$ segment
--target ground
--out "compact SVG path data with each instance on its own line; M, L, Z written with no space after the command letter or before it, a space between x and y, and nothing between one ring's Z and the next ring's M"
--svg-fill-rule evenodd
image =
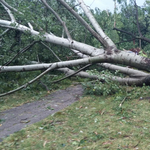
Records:
M39 101L37 101L29 103L24 104L18 107L13 108L2 112L0 112L0 120L4 120L1 125L0 128L0 141L4 140L2 139L4 138L15 132L16 132L29 125L39 121L45 118L50 115L55 113L61 110L78 100L83 93L83 89L81 85L77 85L75 86L71 86L67 88L64 90L59 90L45 97Z
M122 150L126 149L131 150L146 150L150 149L150 141L149 143L150 135L150 103L149 96L150 86L137 87L119 86L120 90L114 94L103 95L102 94L102 89L105 94L104 90L108 90L108 88L101 89L99 95L92 94L93 90L88 88L86 89L84 85L84 93L78 101L79 96L77 96L76 91L81 92L80 85L76 86L72 86L66 89L63 95L59 95L57 92L50 95L46 91L41 93L36 91L31 94L31 90L28 90L5 97L0 100L1 104L0 111L8 110L14 107L20 106L28 102L27 109L32 101L39 101L39 102L34 104L39 104L32 109L38 110L38 107L44 107L44 110L47 110L48 116L44 119L33 124L31 124L34 119L38 116L40 116L40 112L36 112L34 117L33 114L28 115L33 117L31 119L22 115L22 117L18 120L19 124L26 125L28 126L15 133L10 135L1 142L0 143L0 150L27 150L31 149L36 150L36 149L47 150L73 150L77 149L84 150L82 149L91 150L103 150L107 149L112 150ZM67 107L55 113L52 112L56 109L55 105L62 106L61 100L64 100L71 91L74 95L74 103ZM4 127L6 121L3 114L3 119L1 115L0 125ZM44 105L40 106L40 100L47 101ZM57 84L57 88L64 88ZM59 96L59 100L58 98L54 99L55 95ZM66 101L73 101L69 97ZM26 110L25 114L29 114L29 110ZM16 124L11 123L10 126L14 126ZM109 89L115 85L111 84ZM87 90L92 93L88 95ZM52 99L56 102L54 106ZM0 129L3 133L2 127ZM68 84L65 84L67 88ZM42 99L43 96L45 100Z

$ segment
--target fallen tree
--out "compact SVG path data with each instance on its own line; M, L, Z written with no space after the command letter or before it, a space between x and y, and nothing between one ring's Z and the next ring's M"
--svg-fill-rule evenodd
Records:
M137 53L131 53L127 51L119 50L112 40L106 35L96 20L88 7L84 4L83 0L78 0L78 6L80 6L84 12L90 23L90 24L79 13L75 11L73 7L69 6L70 5L63 0L58 0L57 2L62 5L65 10L66 10L76 18L89 33L100 42L103 48L99 48L74 40L70 33L65 21L63 21L64 17L63 18L44 0L40 2L47 11L53 14L55 20L57 20L62 27L62 37L57 35L52 32L48 32L38 25L36 25L34 21L27 18L24 13L10 5L10 4L3 0L0 0L0 3L7 13L10 19L0 19L1 37L3 37L10 31L8 30L18 31L19 34L25 34L38 40L31 43L26 47L22 50L17 53L12 59L8 61L5 65L1 64L0 69L0 73L7 72L18 72L38 70L45 70L39 75L35 78L24 85L14 90L0 95L3 96L14 92L26 87L34 82L40 78L45 74L50 71L56 69L63 72L74 75L74 74L82 77L86 77L96 79L97 75L93 76L89 75L88 73L81 70L76 72L68 67L83 65L91 65L96 64L101 67L106 68L110 70L117 70L121 73L128 75L128 77L123 78L115 76L108 76L109 80L113 80L121 84L130 85L144 85L142 84L150 85L150 73L149 75L150 67L150 59L136 54ZM72 52L76 54L80 59L61 61L54 51L51 51L56 58L57 58L58 62L53 62L49 63L41 62L43 63L37 62L36 64L20 65L14 65L8 66L14 60L22 54L33 46L37 42L42 45L46 45L47 43L51 43L68 49ZM25 19L19 22L18 18ZM16 20L15 15L18 15ZM133 68L126 67L128 66L133 67ZM66 37L63 36L66 35Z

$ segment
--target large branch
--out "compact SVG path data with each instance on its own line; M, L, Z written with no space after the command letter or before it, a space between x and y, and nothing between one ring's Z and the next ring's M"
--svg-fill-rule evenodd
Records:
M83 1L84 0L78 0L78 1L80 4L86 15L90 21L97 32L100 36L102 40L103 46L104 44L106 48L107 46L107 48L111 46L112 47L116 47L112 40L105 34L100 26L94 17L89 9L88 9Z
M35 78L30 81L27 83L21 86L14 90L4 93L0 94L0 97L10 94L11 94L24 88L25 88L39 79L47 73L52 70L58 68L60 68L68 66L76 65L81 64L85 64L94 63L98 61L102 61L103 60L97 57L93 58L87 58L83 60L73 60L72 62L68 61L64 62L59 62L51 64L49 64L47 65L47 69L42 73ZM25 67L21 68L22 66L13 66L13 68L11 67L4 67L0 69L2 69L6 71L7 70L8 72L9 68L11 72L14 68L14 71L27 71L27 69L30 69L34 66L38 67L41 65L36 66L38 65L30 65L30 68L28 66L24 66ZM45 66L43 63L42 66Z
M150 75L148 74L144 75L146 76L137 77L139 78L133 77L128 77L124 78L115 76L111 76L103 75L103 77L118 83L124 85L134 85L141 86L145 83L146 84L150 84L149 80L147 83L148 78L150 78ZM83 78L88 78L93 79L100 80L101 83L101 79L98 79L100 78L96 75L89 75L89 73L85 72L82 71L76 74L75 73L77 73L76 72L70 69L66 68L59 68L61 69L57 69L65 73L70 75L71 74L75 74L75 75ZM103 81L105 81L104 79Z
M102 43L102 45L104 44L103 40L100 35L96 33L84 19L76 12L63 0L58 0L72 15L73 13L74 18L75 16L77 20L80 21L83 26L95 37L98 41ZM105 45L103 46L107 47L107 45Z
M138 70L126 67L116 65L108 63L97 63L97 65L105 68L111 70L115 71L119 71L119 72L130 76L131 77L141 77L149 75L148 73ZM90 56L80 53L78 53L76 52L78 56L82 58L86 58ZM90 55L94 57L96 55Z
M43 39L43 37L45 41L50 42L54 44L55 44L63 46L74 49L81 51L83 53L85 53L90 55L92 54L99 55L105 52L104 51L103 49L99 49L89 45L75 41L76 40L70 41L67 39L59 37L46 33L41 37L40 34L40 32L33 30L32 30L29 28L23 25L19 24L16 22L13 24L12 25L10 21L3 20L0 20L0 26L7 28L9 28L21 31L22 32L29 33L33 36L39 36L39 38Z
M130 66L135 66L133 67L144 69L150 71L150 62L149 64L150 59L141 57L137 55L137 57L135 54L135 58L133 54L129 54L125 52L120 52L119 54L107 55L108 54L100 55L95 57L91 57L82 59L74 60L59 62L58 65L60 67L67 67L62 65L67 63L70 67L71 66L84 64L91 63L96 63L109 62L124 64L133 64ZM39 70L48 68L50 64L37 64L39 65L34 65L16 66L1 66L0 68L0 72L17 71L26 71ZM123 59L126 58L126 60ZM68 64L69 62L70 64Z
M47 73L52 70L57 69L55 68L60 68L68 66L72 66L73 64L73 66L81 64L87 64L91 63L90 64L104 61L104 59L99 57L90 57L92 58L87 58L80 60L74 60L70 62L70 61L59 62L51 64L48 65L47 69L35 78L30 81L27 83L21 86L14 90L4 93L0 94L0 97L10 94L11 94L24 88L25 88L31 84L38 80L42 77ZM134 78L126 78L128 79L123 78L123 79L120 77L107 77L110 78L111 80L118 81L123 84L125 83L129 85L135 84L136 85L142 85L144 83L148 85L150 85L150 75L145 76L147 77L142 77L138 79ZM26 66L24 66L23 71L25 71ZM98 77L94 76L93 77L93 78L98 79ZM88 74L84 73L85 76L88 76L86 75ZM9 68L8 66L7 69ZM18 66L17 67L18 69Z
M96 57L92 57L80 59L75 60L63 61L64 62L51 63L47 64L47 63L40 64L26 65L18 66L20 65L16 66L0 66L0 70L1 74L3 72L16 72L27 71L40 70L49 68L52 65L57 66L57 68L59 68L73 66L81 65L86 64L91 64L99 62L103 62L105 61L105 57L102 57L98 56Z
M126 67L120 66L115 65L106 63L103 63L99 64L99 65L106 68L107 69L120 72L121 73L125 74L131 77L138 77L136 78L140 77L143 77L148 75L150 74L139 70L138 70Z
M44 40L46 41L55 44L78 50L79 51L86 54L91 55L95 55L105 57L106 62L122 64L132 66L141 69L145 70L150 71L150 60L149 58L145 58L135 54L124 52L126 51L121 51L115 48L109 47L106 51L106 53L104 53L104 50L93 47L83 43L78 42L74 40L70 42L68 39L62 38L52 35L45 33L41 38L42 40L44 36ZM16 23L15 25L11 25L11 22L9 21L4 20L0 20L0 26L10 28L24 32L28 32L27 31L32 35L35 36L39 36L40 39L40 34L38 31L32 30L29 28L23 25Z
M118 70L121 72L126 72L127 75L128 73L131 77L131 73L133 75L137 74L135 75L139 74L141 77L142 73L140 72L141 73L137 73L137 70L130 72L132 71L128 72L130 71L126 71L126 68L114 65L113 65L107 63L103 64L98 64L106 68ZM54 13L54 14L60 22L64 27L65 30L67 34L69 39L71 39L70 35L67 28L64 23L58 15L45 1L46 0L43 0L43 2L46 6L47 7L49 8L52 13ZM85 57L84 56L84 53L83 55L81 52L81 55L79 51L72 49L73 53L74 52L79 56ZM95 19L94 18L94 23L96 23L96 27L98 32L101 31L101 29L98 24L97 23ZM93 53L95 54L91 53L92 56L96 56L98 54ZM93 17L89 10L87 11L89 12L91 17ZM87 58L87 55L85 55L86 56ZM85 7L84 9L86 9ZM100 29L99 31L99 27Z
M89 54L93 56L94 56L99 54L99 50L95 50L98 51L96 53L91 53L91 51L88 51L89 52L81 50L82 53L86 53L86 54L88 53ZM102 65L106 67L108 65L108 66L111 66L108 64L105 63L105 65ZM140 76L141 76L141 73L140 73ZM101 52L102 55L102 52ZM28 30L28 29L27 29ZM73 42L74 42L74 41ZM98 53L97 53L98 52ZM116 66L117 67L117 66ZM119 66L118 67L119 67ZM135 72L136 72L136 71Z
M117 70L121 73L123 73L129 76L128 78L123 78L115 76L107 77L105 74L105 79L106 77L111 80L112 80L121 84L128 85L141 85L145 82L142 81L146 78L145 77L150 75L150 74L149 74L145 72L141 71L126 67L119 66L107 63L97 63L97 65L104 67L107 69L116 71ZM77 74L75 75L80 77L94 79L98 79L100 78L96 75L90 75L86 72L84 72L82 71L76 74L76 72L75 71L68 68L62 68L58 69L58 70L70 75ZM79 57L87 58L88 56L86 55L81 54L83 53L76 53L80 56Z

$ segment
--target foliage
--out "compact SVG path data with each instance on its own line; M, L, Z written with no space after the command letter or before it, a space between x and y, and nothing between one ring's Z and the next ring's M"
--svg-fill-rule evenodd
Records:
M93 70L88 71L88 72L90 75L94 75L98 76L98 79L94 81L88 81L83 83L83 85L85 89L86 94L103 95L105 96L115 94L115 93L123 91L123 90L120 85L115 82L111 80L108 79L111 78L113 74L107 70L102 70L104 71L99 72L95 69ZM117 72L114 73L117 74Z

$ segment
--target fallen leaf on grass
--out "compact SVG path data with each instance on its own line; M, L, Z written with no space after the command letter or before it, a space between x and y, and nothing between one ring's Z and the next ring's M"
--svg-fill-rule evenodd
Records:
M72 145L78 145L78 142L74 141L73 140Z
M103 145L112 144L112 142L108 141L106 142L104 142Z
M44 148L45 146L47 142L48 141L44 141L43 146Z
M82 148L83 147L79 147L75 150L78 150Z
M103 109L101 113L101 115L103 115L105 111L105 109Z

